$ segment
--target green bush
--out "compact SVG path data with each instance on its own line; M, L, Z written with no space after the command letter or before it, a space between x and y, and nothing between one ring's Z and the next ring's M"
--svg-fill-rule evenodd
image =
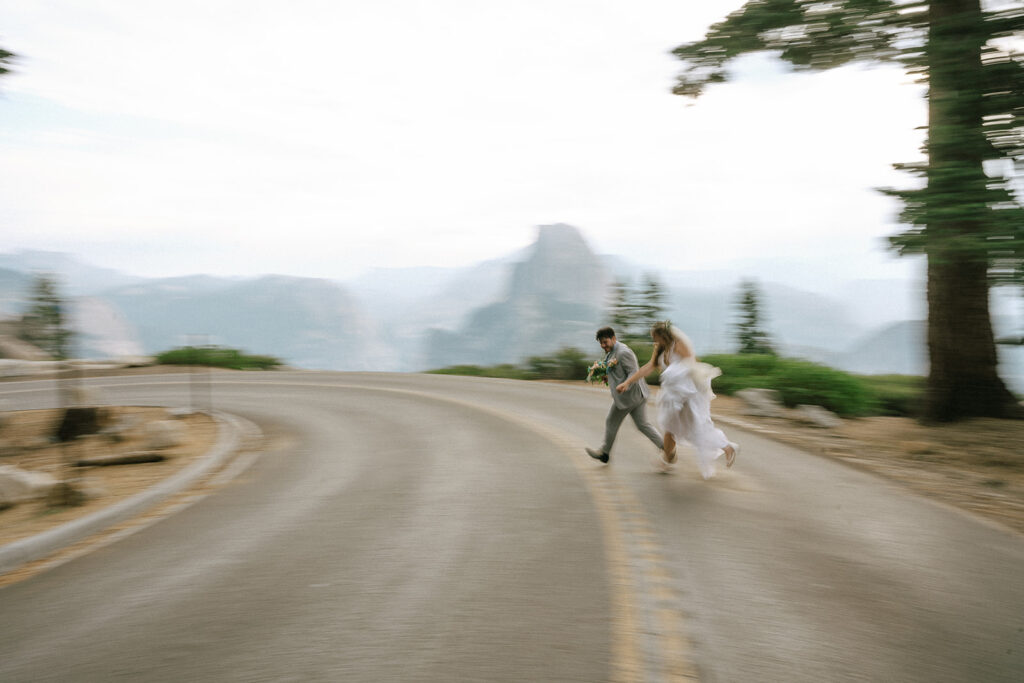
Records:
M530 372L523 368L510 364L503 364L495 366L483 366L467 364L425 371L429 374L436 374L514 379L533 379Z
M585 378L590 362L581 350L574 348L566 347L549 356L534 356L527 359L523 365L504 364L493 366L483 366L467 364L453 366L426 371L429 374L441 374L501 378L529 380L547 379L562 380L579 380Z
M708 355L700 360L721 368L723 375L713 381L716 392L728 395L745 388L767 388L777 390L784 404L791 407L802 404L820 405L842 416L860 416L879 413L879 400L869 384L860 377L816 363L764 354Z
M163 352L156 356L157 363L171 365L188 365L218 367L230 369L245 370L264 370L276 368L283 364L281 360L270 356L247 354L235 349L213 346L196 347L186 346Z
M572 380L585 378L590 364L582 351L574 348L563 348L553 356L535 356L527 359L527 366L532 378L541 379Z
M713 385L716 392L727 395L731 395L744 388L774 388L773 383L774 373L780 360L778 356L766 354L718 354L700 357L700 360L720 368L723 374L714 380Z
M785 405L792 407L802 404L820 405L842 416L861 416L877 413L877 400L875 394L863 380L848 373L811 362L783 359L777 368L777 372L773 379L773 388L779 391Z
M878 404L879 413L885 415L915 417L919 416L924 397L926 381L924 377L905 375L867 375L861 377L875 394Z

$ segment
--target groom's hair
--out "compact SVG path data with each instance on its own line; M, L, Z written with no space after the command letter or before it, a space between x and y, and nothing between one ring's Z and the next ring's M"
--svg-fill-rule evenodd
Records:
M615 333L612 327L603 327L597 331L596 335L596 339L599 340L607 338L611 338L615 337Z

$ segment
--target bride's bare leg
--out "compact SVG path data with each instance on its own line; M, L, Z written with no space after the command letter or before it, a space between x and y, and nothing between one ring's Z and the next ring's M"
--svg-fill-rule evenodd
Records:
M673 434L667 432L663 435L664 443L664 461L670 463L674 463L676 459L676 444Z
M726 460L726 464L727 468L731 468L735 461L736 455L736 449L735 445L730 442L724 450Z

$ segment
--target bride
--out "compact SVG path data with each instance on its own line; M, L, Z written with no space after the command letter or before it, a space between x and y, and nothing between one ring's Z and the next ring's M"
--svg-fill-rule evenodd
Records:
M667 465L676 461L676 440L683 440L694 447L700 472L705 480L715 475L714 460L724 453L727 467L732 467L739 449L738 445L729 441L721 430L715 427L710 414L710 402L714 397L710 382L722 373L719 369L705 363L698 362L690 342L684 333L666 321L657 323L650 329L654 347L651 360L615 388L619 393L627 390L632 384L649 375L657 365L661 369L659 394L657 401L657 419L664 436L663 460Z

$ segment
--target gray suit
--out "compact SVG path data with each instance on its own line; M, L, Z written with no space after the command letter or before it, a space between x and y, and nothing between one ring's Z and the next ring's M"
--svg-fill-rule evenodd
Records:
M649 438L659 449L663 449L663 441L661 436L653 425L646 419L646 401L649 394L649 389L644 379L640 379L621 394L616 390L617 386L638 370L638 361L633 351L623 343L617 341L606 357L606 361L617 360L616 364L610 367L607 374L613 402L606 419L605 439L600 450L604 453L610 453L620 426L626 415L630 415L640 432Z

